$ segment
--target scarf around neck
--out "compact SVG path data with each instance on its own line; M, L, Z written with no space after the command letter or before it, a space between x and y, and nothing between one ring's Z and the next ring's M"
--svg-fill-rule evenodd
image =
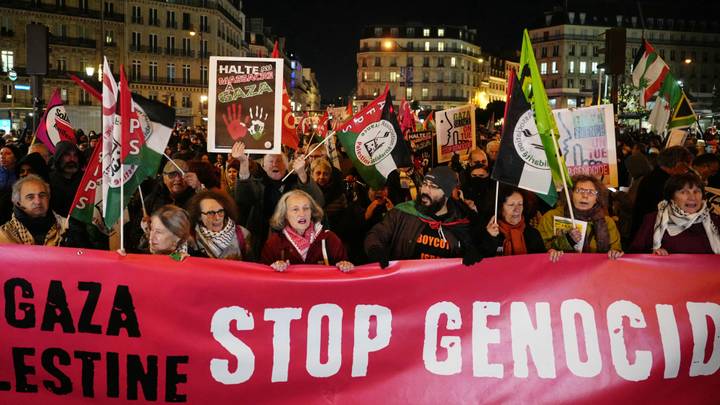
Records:
M610 248L609 233L608 226L605 217L605 210L599 205L597 204L589 210L579 210L573 207L575 218L583 221L588 222L588 228L592 225L592 232L590 229L586 232L583 250L584 252L588 252L593 232L595 236L597 248L597 252L602 253L608 252ZM565 213L569 218L569 213L566 206Z
M695 224L702 224L714 254L720 254L720 236L717 229L712 221L710 213L710 208L704 200L700 209L697 213L689 214L676 205L674 201L667 201L663 200L658 205L658 214L655 223L653 235L653 250L662 247L662 238L666 232L671 236L675 236L688 229Z
M283 233L303 259L305 261L310 247L320 233L322 226L320 223L315 223L306 229L303 235L296 232L291 226L287 225L283 228Z
M23 210L16 206L13 210L13 214L9 223L13 238L19 242L26 245L40 245L57 246L60 241L60 235L58 222L53 212L49 210L45 217L37 218L33 218L27 215Z
M503 220L499 220L498 223L499 229L501 233L505 238L503 244L503 255L506 256L527 254L527 249L524 237L525 223L523 217L518 224L512 225Z
M206 252L212 258L228 258L229 256L241 258L241 252L237 238L235 223L232 219L228 218L227 223L219 232L214 232L205 227L202 223L198 223L195 228L197 237L197 242L200 248Z

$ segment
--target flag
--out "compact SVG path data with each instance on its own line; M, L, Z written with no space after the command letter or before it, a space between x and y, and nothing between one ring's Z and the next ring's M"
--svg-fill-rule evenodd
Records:
M670 70L667 65L660 57L648 41L643 38L641 46L637 52L633 67L632 80L634 86L640 87L642 92L640 100L643 107L660 88Z
M682 88L673 74L668 72L659 90L654 107L650 114L649 121L653 129L658 134L664 132L667 124L668 129L686 127L696 122L696 115L689 101Z
M555 142L558 138L558 131L537 65L534 55L528 32L524 30L523 40L520 61L520 69L521 75L520 80L523 92L526 98L530 103L535 115L535 121L544 150L547 162L552 173L554 183L557 185L562 184L562 179L560 170L563 170L567 184L571 185L570 177L566 167L562 158L559 162L556 152ZM555 136L555 141L551 138Z
M59 89L56 88L53 93L38 126L36 134L37 139L47 146L51 154L55 152L55 145L61 141L68 141L74 144L76 143L75 134L64 107L60 94Z
M123 66L121 66L120 77L121 75L119 93L121 115L122 145L121 152L122 150L121 161L125 164L135 164L140 162L139 157L139 151L145 143L145 137L142 130L139 125L141 122L137 113L138 109L136 104L132 97L124 70Z
M403 134L415 130L415 120L408 101L404 99L400 104L400 109L398 116L399 123Z
M328 125L329 115L327 110L326 110L323 115L320 119L318 123L317 129L317 133L321 138L325 138L327 136L328 132Z
M347 117L352 117L353 115L353 103L352 99L349 98L348 103L346 114Z
M430 126L432 123L433 129L433 131L435 126L434 117L434 113L431 109L426 116L424 122L423 120L423 125L422 129L425 130L430 130Z
M95 225L99 230L105 234L111 233L105 225L102 210L103 206L102 191L102 154L103 148L102 143L103 141L101 137L94 148L80 184L77 191L70 209L70 216L80 221L91 225Z
M282 125L281 144L293 149L297 150L299 146L299 137L295 125L295 120L286 86L283 79L282 108ZM271 55L271 58L281 58L279 53L278 42L276 39Z
M557 194L553 183L552 176L531 108L522 91L521 85L512 70L508 82L508 95L498 157L493 167L491 177L495 180L534 192L551 206L557 202Z
M122 117L123 107L118 108L118 89L106 60L103 71L103 147L101 168L102 172L102 210L105 226L110 229L118 219L121 211L120 200L121 181L124 181L124 205L126 205L143 180L156 174L175 123L175 110L164 104L146 99L138 95L132 95L134 112L130 114L129 120ZM123 132L123 122L131 128L140 128L144 139L143 144L131 144L126 159L131 164L121 164L120 148Z
M401 130L392 106L392 102L388 87L385 92L339 128L337 134L339 140L361 176L370 187L377 189L384 185L390 173L400 167L411 167L412 163L408 146L403 138Z

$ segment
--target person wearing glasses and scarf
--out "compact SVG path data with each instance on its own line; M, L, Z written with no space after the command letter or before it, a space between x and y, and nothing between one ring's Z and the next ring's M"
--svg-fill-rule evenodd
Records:
M631 246L631 251L639 253L652 253L656 255L663 256L673 253L700 254L720 254L720 235L718 230L720 226L720 216L713 213L710 207L704 199L704 184L700 177L691 172L683 174L671 176L666 183L663 190L664 198L658 205L657 212L647 214Z
M195 249L201 254L211 258L248 261L248 254L251 250L250 232L245 228L235 222L238 210L233 200L226 193L208 190L195 194L188 203L188 210L192 224L195 245Z
M607 253L609 258L616 259L623 255L619 232L613 219L608 216L606 206L607 200L606 189L602 183L593 176L585 175L576 175L572 179L574 185L571 194L572 208L575 219L587 222L587 227L582 252L589 253ZM560 205L542 215L538 228L553 262L557 261L563 252L575 252L574 246L581 241L582 234L576 229L569 231L555 231L554 226L554 216L570 218L568 207L564 205Z
M353 264L347 260L347 252L342 242L334 232L323 228L321 221L323 217L323 211L319 204L307 193L301 190L292 190L282 195L270 220L270 225L273 230L262 249L261 262L270 265L276 272L284 272L290 264L322 264L330 266L336 266L341 272L348 272L354 268Z

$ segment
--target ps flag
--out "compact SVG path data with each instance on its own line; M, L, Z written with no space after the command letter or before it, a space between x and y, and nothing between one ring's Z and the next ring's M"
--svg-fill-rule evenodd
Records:
M64 107L63 102L58 89L56 88L53 93L43 116L37 129L36 136L38 140L45 144L51 153L55 153L55 145L61 141L68 141L74 144L76 143L75 135L67 114Z
M548 204L554 205L557 199L557 194L552 180L552 176L541 140L533 116L533 112L523 93L522 88L513 71L510 72L508 96L498 157L494 166L491 177L495 180L538 193Z
M339 128L337 132L342 145L361 176L369 186L375 189L381 188L385 183L389 174L399 167L408 167L412 165L409 148L404 139L392 105L389 89L386 88L385 92Z

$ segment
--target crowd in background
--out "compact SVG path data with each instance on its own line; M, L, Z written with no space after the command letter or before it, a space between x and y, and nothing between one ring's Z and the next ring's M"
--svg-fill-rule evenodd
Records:
M392 172L384 188L369 189L345 158L340 168L332 166L322 145L309 155L318 139L307 139L296 153L248 157L240 142L227 154L208 154L204 129L178 127L172 134L165 152L173 161L163 160L156 177L146 180L128 204L129 220L124 224L126 252L166 254L179 260L188 256L262 262L281 272L290 264L306 263L332 265L345 272L357 265L376 261L385 268L391 260L460 257L468 265L496 255L543 253L554 263L565 253L578 251L606 254L609 259L617 259L626 252L662 255L677 253L720 253L719 218L714 209L720 187L718 139L714 128L687 138L684 145L666 147L661 137L623 127L616 128L619 187L607 189L602 180L587 175L574 175L569 207L564 197L551 207L534 194L504 184L497 188L490 176L499 151L499 135L483 130L478 137L478 146L464 161L456 157L448 164L428 168L419 164ZM5 133L0 142L0 243L11 243L108 249L112 246L112 232L68 217L74 197L98 135L77 130L76 143L60 142L53 154L41 143L30 144L31 137ZM571 216L588 224L584 234L575 228L559 230L553 218Z

